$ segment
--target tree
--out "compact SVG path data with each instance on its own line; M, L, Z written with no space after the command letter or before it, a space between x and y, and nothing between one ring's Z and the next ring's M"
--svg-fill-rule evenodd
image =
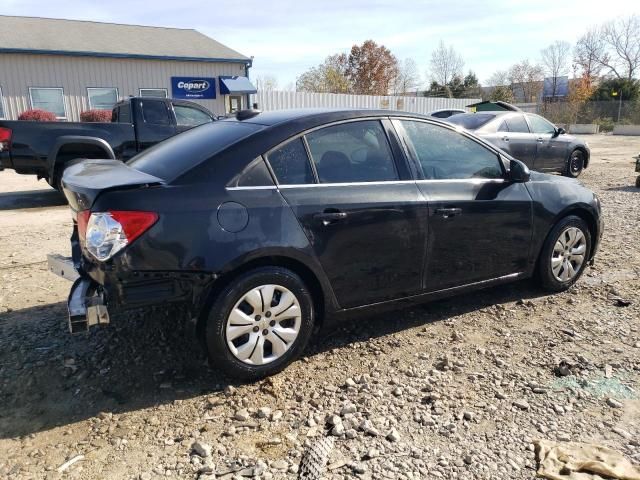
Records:
M607 23L602 27L601 32L602 40L609 51L604 56L599 59L600 63L618 78L623 79L632 80L640 68L640 16L634 14L628 17L622 17Z
M634 101L640 99L640 80L621 78L611 78L601 82L597 89L593 93L590 100L602 101L611 100L619 101L621 99L624 101Z
M376 95L385 95L389 94L398 75L398 61L391 51L382 45L378 46L373 40L367 40L361 46L355 45L352 48L348 57L346 75L351 83L353 92L357 94Z
M432 53L430 65L431 69L431 78L439 85L448 85L455 75L460 75L464 66L464 61L460 55L455 50L452 46L446 46L442 40L441 40L437 48Z
M278 89L278 79L273 75L267 74L265 75L260 75L255 77L255 83L257 91L273 91Z
M482 89L478 79L474 72L470 70L464 79L464 96L468 98L477 98L481 97L482 93Z
M421 80L416 63L412 58L407 58L399 64L397 76L394 80L394 87L393 89L394 95L404 95L415 90L420 86Z
M310 69L297 78L296 85L296 90L301 91L323 93L348 93L350 90L350 83L346 73L348 60L346 54L336 54L326 58L324 62L318 66Z
M571 47L569 43L561 41L556 41L541 51L542 63L547 75L551 77L551 81L552 89L551 94L552 98L555 98L557 93L558 78L567 74L569 69L569 57Z
M532 64L526 59L514 65L509 69L508 77L515 100L519 100L517 93L519 93L525 102L529 102L536 101L543 87L544 73L542 67L536 64Z
M585 33L578 41L574 49L573 61L577 76L581 79L582 88L591 89L593 85L603 68L600 59L604 58L605 54L605 45L598 28L592 28Z
M493 88L489 96L489 100L494 101L501 101L511 103L515 102L513 92L509 86L502 85L498 85Z

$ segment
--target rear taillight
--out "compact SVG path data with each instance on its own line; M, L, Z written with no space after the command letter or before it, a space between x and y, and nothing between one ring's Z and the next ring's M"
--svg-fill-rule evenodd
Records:
M10 149L11 142L12 136L12 130L7 128L1 127L0 128L0 152L5 151Z
M158 215L153 212L131 211L118 211L96 212L83 211L78 213L78 232L80 239L84 239L86 249L98 260L105 261L129 244L152 226L158 220Z

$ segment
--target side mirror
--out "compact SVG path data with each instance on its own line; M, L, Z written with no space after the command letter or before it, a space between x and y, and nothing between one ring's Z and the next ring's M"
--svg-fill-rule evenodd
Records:
M524 183L530 180L530 171L528 167L523 163L517 160L513 159L510 162L509 177L512 182L517 183Z
M556 127L555 131L553 136L556 137L558 136L566 133L565 129L561 127Z

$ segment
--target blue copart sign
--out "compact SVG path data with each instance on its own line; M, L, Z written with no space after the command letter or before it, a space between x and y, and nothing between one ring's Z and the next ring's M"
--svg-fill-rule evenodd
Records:
M216 99L216 85L215 78L197 77L171 77L172 89L172 97L179 99Z

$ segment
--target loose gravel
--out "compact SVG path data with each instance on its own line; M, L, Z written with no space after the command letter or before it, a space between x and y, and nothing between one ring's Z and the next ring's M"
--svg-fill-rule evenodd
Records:
M208 366L198 346L179 325L180 312L160 310L115 318L111 327L92 330L87 336L69 336L65 323L65 300L70 284L47 272L43 257L47 252L67 253L71 220L60 199L30 178L0 172L0 319L0 479L69 479L242 478L281 479L310 478L322 471L324 479L494 479L531 479L535 477L534 439L599 443L619 451L636 464L640 461L640 192L635 186L632 157L640 152L640 138L603 136L587 137L593 149L593 164L580 179L601 197L607 227L597 262L571 291L548 296L527 281L407 309L363 317L325 332L313 341L304 358L272 378L246 385L231 383Z

